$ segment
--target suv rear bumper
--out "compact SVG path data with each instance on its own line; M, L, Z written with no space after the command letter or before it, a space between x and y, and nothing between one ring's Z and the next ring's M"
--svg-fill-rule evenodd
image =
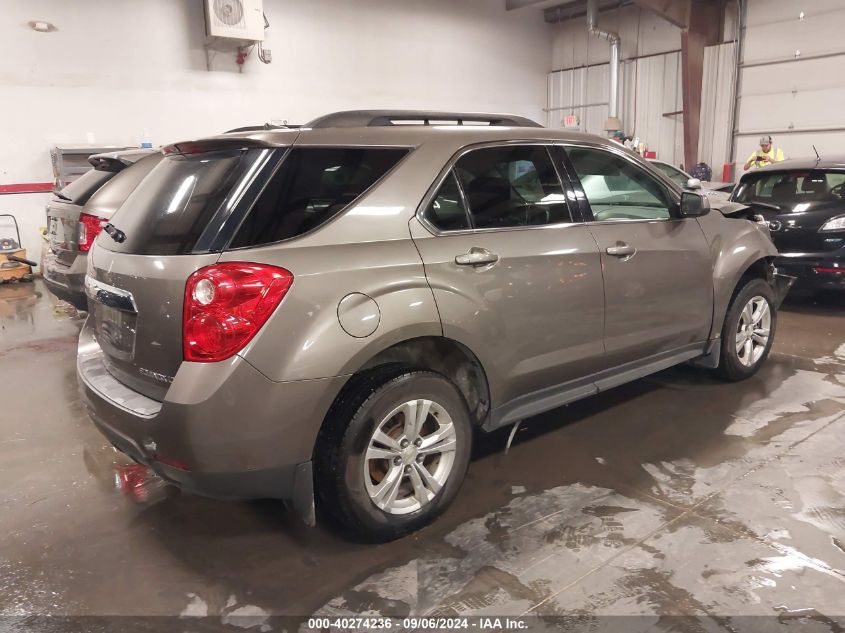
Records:
M119 450L165 479L189 492L220 499L278 498L290 501L307 522L313 522L313 486L310 460L317 434L328 409L344 382L344 377L279 383L271 381L238 356L220 363L183 363L161 404L124 386L108 373L102 351L93 336L89 318L80 336L77 370L82 398L96 427Z
M45 256L42 274L44 281L50 292L59 298L70 303L76 308L84 311L88 310L87 301L84 289L84 281L87 264L87 256L83 253L78 253L70 266L62 265L53 253L48 250Z

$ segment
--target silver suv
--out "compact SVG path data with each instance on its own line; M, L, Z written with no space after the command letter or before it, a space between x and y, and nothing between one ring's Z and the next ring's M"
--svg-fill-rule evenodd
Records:
M682 189L636 155L599 137L546 129L517 116L452 113L361 111L329 114L299 129L236 133L172 146L112 218L113 231L101 234L90 252L86 282L90 313L79 342L78 375L94 423L117 448L185 490L220 498L279 498L287 501L311 524L316 507L370 541L391 539L429 523L452 502L466 473L474 431L493 430L688 360L715 370L728 381L750 377L766 359L775 334L776 310L790 284L770 264L777 253L764 226L744 219L745 208L734 204L712 214L706 197Z

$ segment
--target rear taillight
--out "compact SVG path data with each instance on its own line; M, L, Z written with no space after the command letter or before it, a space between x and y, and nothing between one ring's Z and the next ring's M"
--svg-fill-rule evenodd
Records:
M248 343L267 320L282 300L293 282L293 274L282 268L262 264L233 262L217 264L200 269L189 277L186 285L183 316L183 356L185 361L204 362L216 362L231 357Z
M78 229L78 239L77 241L79 250L85 252L89 251L97 235L101 232L106 221L96 216L90 215L85 213L81 213L79 218Z

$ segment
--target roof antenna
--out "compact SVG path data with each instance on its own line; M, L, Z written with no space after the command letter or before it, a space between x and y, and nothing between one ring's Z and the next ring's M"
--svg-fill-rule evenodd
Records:
M812 146L817 158L817 163L821 160L820 157L820 156L814 144Z

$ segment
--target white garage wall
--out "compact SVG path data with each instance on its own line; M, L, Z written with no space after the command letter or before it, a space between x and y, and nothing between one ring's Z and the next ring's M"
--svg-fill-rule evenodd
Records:
M776 144L790 157L813 156L813 143L822 154L843 153L845 145L845 42L841 39L845 25L845 3L841 0L750 0L747 12L747 27L744 45L740 99L737 124L738 131L736 160L739 172L748 155L758 148L759 135L771 133Z
M97 143L139 144L144 129L155 144L215 133L233 127L283 119L300 123L329 111L350 108L416 108L508 111L542 120L552 48L552 31L539 10L505 12L504 0L265 0L265 12L271 24L265 45L272 50L273 63L265 67L253 55L239 75L232 54L218 54L208 72L204 41L203 5L201 0L89 0L73 2L54 0L4 0L0 26L0 183L52 181L48 149L55 144L85 143L90 133ZM14 211L22 225L25 245L35 252L41 247L34 229L44 222L43 209L49 194L0 195L0 213ZM37 34L26 26L28 20L52 21L58 32Z

